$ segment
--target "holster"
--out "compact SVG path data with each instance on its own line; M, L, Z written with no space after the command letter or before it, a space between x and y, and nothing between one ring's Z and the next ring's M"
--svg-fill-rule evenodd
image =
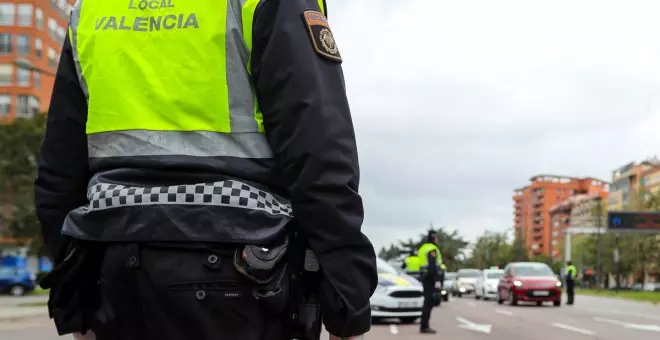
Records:
M255 285L252 292L254 297L258 300L263 308L273 315L280 315L286 308L289 300L290 292L290 280L287 260L286 256L289 248L289 239L286 235L275 243L269 246L246 245L242 248L237 249L234 255L234 268L240 273L252 281Z
M105 248L102 244L72 239L68 237L61 249L54 269L43 277L39 284L46 289L50 289L48 305L49 315L54 321L59 335L63 335L76 332L84 334L92 328L94 317L100 305L100 295L98 289L98 282Z
M234 257L234 265L235 269L254 283L253 295L262 305L264 309L276 316L284 316L289 322L287 326L292 339L307 340L320 340L321 326L321 317L320 306L318 302L319 272L319 267L315 257L297 233L291 231L269 246L247 245L236 250Z

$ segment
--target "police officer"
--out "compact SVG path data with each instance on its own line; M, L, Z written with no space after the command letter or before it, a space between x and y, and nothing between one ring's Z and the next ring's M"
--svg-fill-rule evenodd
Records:
M438 297L437 294L436 284L440 279L440 266L442 262L441 252L436 245L439 239L437 233L431 229L427 236L427 241L418 250L418 256L422 270L422 279L424 299L420 327L420 333L433 334L437 331L430 327L430 320L431 312L436 303Z
M421 266L420 264L421 262L417 255L415 251L410 251L409 255L404 260L402 265L402 269L404 269L408 275L414 276L415 277L419 277L420 273Z
M567 266L565 271L566 289L568 298L567 305L573 305L574 301L574 293L575 283L577 276L577 268L573 265L572 261L567 261Z
M333 337L349 339L368 332L371 322L369 299L377 285L376 258L372 244L361 231L364 210L358 190L359 174L355 139L342 71L342 58L327 20L324 0L162 0L79 0L74 4L54 86L36 184L37 211L46 243L54 256L75 248L69 255L91 254L103 248L98 274L76 272L81 281L100 282L94 295L99 301L92 320L60 332L93 330L99 340L289 339L288 314L269 315L252 293L255 284L234 269L237 251L246 245L271 245L295 228L317 256L321 275L318 293L325 327Z

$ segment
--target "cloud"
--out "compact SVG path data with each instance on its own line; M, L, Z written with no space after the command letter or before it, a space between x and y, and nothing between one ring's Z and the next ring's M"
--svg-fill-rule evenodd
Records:
M422 233L430 222L458 229L467 239L473 239L487 229L504 231L512 228L513 218L512 190L526 184L531 176L542 173L596 177L608 180L612 169L630 161L641 159L658 152L660 115L658 109L660 82L660 28L655 17L660 5L654 1L555 1L544 3L531 1L329 0L329 19L344 60L343 66L358 140L362 173L361 192L364 198L366 214L364 229L377 247Z

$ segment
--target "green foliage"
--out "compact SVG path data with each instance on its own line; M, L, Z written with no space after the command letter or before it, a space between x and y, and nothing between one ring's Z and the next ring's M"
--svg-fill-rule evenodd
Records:
M37 115L30 119L17 119L12 124L0 125L0 217L5 221L6 229L2 231L4 235L12 237L24 243L29 243L32 250L40 250L43 246L39 224L36 217L33 193L34 179L36 178L37 164L40 146L45 132L45 115Z

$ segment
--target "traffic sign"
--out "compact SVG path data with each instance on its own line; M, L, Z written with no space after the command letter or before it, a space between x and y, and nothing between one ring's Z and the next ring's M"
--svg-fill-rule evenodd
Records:
M624 211L622 212L608 212L608 227L611 231L624 232L656 232L660 233L660 212L646 212Z

